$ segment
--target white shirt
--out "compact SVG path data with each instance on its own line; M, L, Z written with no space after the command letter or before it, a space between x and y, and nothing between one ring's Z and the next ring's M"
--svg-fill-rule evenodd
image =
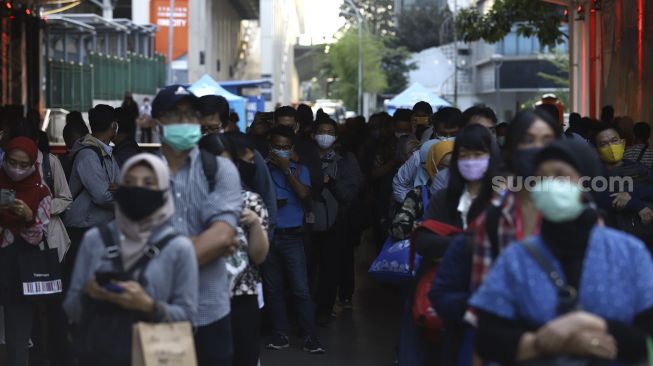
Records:
M462 195L461 195L457 209L458 212L460 212L463 224L463 229L467 229L467 216L474 200L477 196L472 196L467 187L466 186Z

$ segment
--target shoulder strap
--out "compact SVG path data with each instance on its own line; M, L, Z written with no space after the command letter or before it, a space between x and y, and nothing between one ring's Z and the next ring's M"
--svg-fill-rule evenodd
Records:
M209 192L213 192L215 188L216 182L215 177L217 173L218 169L218 164L216 155L204 149L200 149L200 155L204 174L207 180L208 184Z
M650 144L646 143L640 152L636 160L636 162L640 162L643 157L649 146L649 145Z
M426 185L422 185L424 186L421 186L422 200L422 220L426 214L428 206L429 201L428 192L428 188Z
M563 277L559 274L551 263L534 243L532 238L530 238L520 244L527 252L530 256L540 267L546 274L558 292L559 305L558 303L558 313L563 314L575 309L577 304L577 290L566 283Z
M179 236L177 233L170 233L162 238L156 244L148 245L145 249L144 255L133 265L127 270L127 272L131 278L139 268L143 268L142 269L139 276L139 283L144 284L144 274L148 264L154 258L159 255L170 242L174 239Z
M106 256L112 260L114 267L121 271L123 267L122 262L120 256L120 249L119 244L115 243L113 234L109 228L108 224L103 224L98 227L102 241L105 246L105 250Z
M43 178L46 184L49 188L52 195L54 196L54 180L51 165L50 158L50 154L48 153L43 153L43 155L42 168L44 177Z

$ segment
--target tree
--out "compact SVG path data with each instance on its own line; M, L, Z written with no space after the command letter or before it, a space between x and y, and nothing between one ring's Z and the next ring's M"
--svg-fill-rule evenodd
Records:
M529 0L496 0L490 10L483 15L476 7L462 9L456 17L455 24L461 39L467 42L477 41L482 39L490 43L498 42L511 32L513 26L515 26L518 34L527 37L537 36L542 45L552 47L563 42L566 35L560 29L561 23L564 19L564 7L543 1Z
M351 0L360 10L366 26L367 30L377 37L391 37L396 35L396 28L394 12L394 0ZM349 7L345 1L341 6L341 12L348 24L352 25L357 24L357 19L355 15L354 10Z
M403 47L384 47L382 51L382 69L386 76L387 82L387 88L383 91L388 94L397 94L406 89L408 82L408 78L407 74L412 70L416 69L417 65L413 62L407 62L411 55L407 48Z
M407 73L417 67L413 64L408 62L410 53L397 37L397 32L394 9L394 0L352 0L360 10L363 18L365 31L376 40L376 46L382 58L381 69L387 81L386 87L376 91L394 94L399 92L406 88L408 81ZM342 13L347 22L346 28L350 30L358 25L358 21L353 10L344 2L341 7ZM364 76L369 70L364 67ZM353 55L358 55L356 50Z
M355 110L357 105L358 77L358 33L357 29L351 28L336 43L331 46L328 56L326 68L331 70L337 79L333 86L337 97L343 100L349 109ZM387 85L386 77L382 69L382 54L383 46L382 42L368 32L364 32L362 49L363 59L363 92L379 93L386 89Z
M402 10L398 17L397 36L402 45L404 45L412 52L419 52L425 49L438 46L449 43L453 41L453 15L447 6L442 8L435 4L431 3L421 5L415 5L406 9Z

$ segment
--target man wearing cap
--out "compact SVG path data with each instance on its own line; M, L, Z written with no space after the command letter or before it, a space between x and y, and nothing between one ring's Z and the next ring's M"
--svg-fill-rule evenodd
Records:
M232 365L233 346L229 316L230 312L229 286L224 258L234 253L238 246L234 236L242 209L241 186L238 171L229 159L213 156L217 165L212 174L208 173L197 145L202 135L198 99L183 86L173 85L161 90L152 103L152 116L157 122L162 143L161 153L171 172L171 191L175 205L175 213L172 219L174 226L178 232L192 239L200 269L200 281L198 310L193 320L196 329L195 342L199 366Z
M113 107L106 105L100 104L88 111L91 133L76 141L70 152L73 162L69 185L73 201L64 217L64 223L71 240L71 246L64 260L64 281L66 285L74 267L74 260L80 243L86 231L93 227L114 220L114 200L113 193L116 189L120 170L113 154L113 149L109 145L116 135L118 127L117 116Z

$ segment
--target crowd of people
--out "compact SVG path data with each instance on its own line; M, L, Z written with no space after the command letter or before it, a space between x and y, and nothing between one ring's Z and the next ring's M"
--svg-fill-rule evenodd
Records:
M137 322L192 322L198 365L259 365L261 346L278 351L290 348L292 335L301 332L301 349L314 355L327 352L316 331L334 321L334 310L355 307L355 250L364 235L378 251L386 240L407 240L420 260L409 283L402 285L401 333L397 335L397 365L566 364L636 364L646 358L653 333L653 264L649 252L653 247L653 154L648 123L615 116L612 107L604 108L600 122L573 113L566 122L550 104L519 112L510 123L500 123L492 109L478 105L463 111L449 106L434 110L423 101L408 109L353 118L340 125L320 110L316 116L308 105L283 106L270 113L258 113L245 133L239 131L226 99L218 96L197 97L181 85L166 86L139 108L129 93L119 109L99 104L88 111L88 125L79 111L68 114L63 134L67 151L59 157L49 152L48 136L41 131L37 111L23 116L21 108L5 107L0 115L0 295L8 366L26 366L35 353L53 365L130 365L132 326ZM26 291L21 272L39 247L54 249L61 268L61 296L50 296L52 288ZM436 322L416 322L413 311L422 282ZM161 148L145 152L137 142L137 127L141 142L161 141ZM33 294L47 296L49 301L33 301ZM599 185L595 182L615 182L628 183Z

